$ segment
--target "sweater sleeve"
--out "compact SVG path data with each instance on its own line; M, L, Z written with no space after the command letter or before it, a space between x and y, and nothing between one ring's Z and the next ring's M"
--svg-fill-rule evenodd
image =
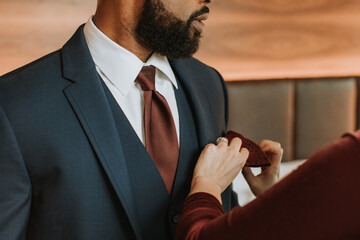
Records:
M206 224L220 216L224 215L224 211L221 204L215 197L210 194L200 192L202 193L195 193L189 196L185 201L182 211L178 228L177 227L176 240L191 239L199 239L199 235L203 228Z
M242 207L237 207L225 215L221 205L214 196L204 193L197 193L189 196L185 202L177 231L176 240L203 239L209 240L216 239L247 239L251 240L276 239L360 239L359 216L360 189L358 185L360 181L360 131L347 135L337 141L319 150L297 169L274 186L258 196L255 200Z

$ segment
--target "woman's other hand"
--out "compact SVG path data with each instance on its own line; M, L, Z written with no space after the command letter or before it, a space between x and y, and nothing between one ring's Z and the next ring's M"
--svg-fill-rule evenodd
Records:
M281 147L280 143L269 140L262 140L259 145L263 152L267 153L270 158L271 166L266 167L262 167L260 175L255 176L249 167L244 167L242 173L250 188L256 197L257 196L264 191L279 181L280 165L283 153L283 149Z
M229 145L227 138L219 138L217 145L209 144L205 147L201 154L195 167L192 181L190 194L198 192L206 192L214 195L221 203L221 194L230 184L244 166L249 155L249 151L245 148L241 148L242 142L240 138L234 138Z

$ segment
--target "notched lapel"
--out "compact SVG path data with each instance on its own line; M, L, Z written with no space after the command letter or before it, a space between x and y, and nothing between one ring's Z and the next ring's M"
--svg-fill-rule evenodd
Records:
M179 60L173 60L169 59L170 64L172 67L174 72L183 85L184 91L190 103L196 126L197 133L199 144L201 149L211 141L215 140L219 134L218 125L214 122L216 121L209 116L212 116L210 109L212 108L211 103L211 96L208 96L204 90L204 86L202 86L203 78L207 76L202 76L198 73L195 73L193 68L187 67ZM222 128L220 131L224 132L226 130Z
M74 82L64 89L64 93L69 102L82 125L84 130L88 137L116 193L121 202L135 233L137 239L141 239L141 233L138 214L136 208L133 192L120 138L119 138L112 113L99 77L93 62L84 37L82 27L80 27L76 33L62 49L63 64L64 72L63 70L64 77Z

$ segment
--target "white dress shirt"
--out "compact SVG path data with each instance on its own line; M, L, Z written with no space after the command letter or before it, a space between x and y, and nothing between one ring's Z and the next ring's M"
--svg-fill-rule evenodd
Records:
M155 88L160 94L164 96L169 106L174 120L178 138L180 144L179 131L179 119L177 105L175 95L174 88L178 88L175 76L168 61L167 57L161 55L154 52L145 64L138 57L113 41L98 29L93 22L91 17L84 27L84 35L97 70L101 77L119 105L136 133L145 146L145 137L143 115L144 110L143 95L143 91L138 83L134 83L143 66L147 66L151 65L156 67L155 84Z

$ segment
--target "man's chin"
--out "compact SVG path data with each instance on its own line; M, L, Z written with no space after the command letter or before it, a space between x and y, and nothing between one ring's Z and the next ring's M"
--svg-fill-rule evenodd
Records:
M159 32L159 34L154 35L155 29L154 32L148 32L149 28L145 29L148 31L144 32L138 31L137 34L137 40L148 49L161 55L174 59L188 58L193 56L197 51L199 47L201 35L197 30L192 27L187 29L187 34L185 31L181 37L181 33L177 38L176 36L178 32L174 34L168 34L169 38L162 36ZM159 38L161 36L165 38ZM173 39L170 38L173 37Z

